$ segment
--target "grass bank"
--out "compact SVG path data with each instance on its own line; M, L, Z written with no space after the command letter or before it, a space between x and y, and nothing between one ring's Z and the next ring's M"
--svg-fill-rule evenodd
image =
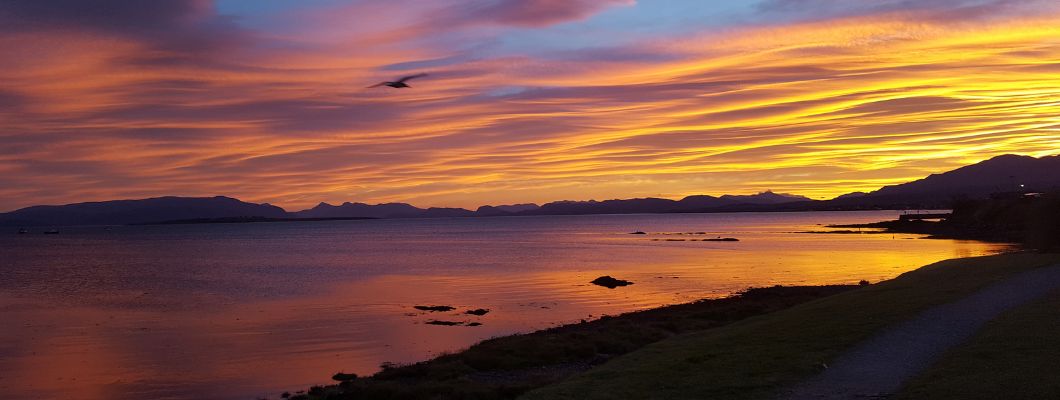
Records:
M702 399L706 398L749 399L773 398L784 388L815 374L846 350L885 327L908 319L928 308L957 300L1019 272L1060 262L1060 254L1015 253L993 256L942 261L904 274L892 280L807 303L766 315L751 318L719 328L679 335L649 345L559 383L531 391L521 398L528 399ZM1024 323L1034 323L1029 317Z
M1060 293L1054 293L1041 300L1009 312L989 323L975 336L964 345L951 351L926 372L912 381L895 398L900 400L953 398L970 399L1060 399L1060 380L1054 378L1056 363L1060 358L1060 317L1056 314L1060 307Z

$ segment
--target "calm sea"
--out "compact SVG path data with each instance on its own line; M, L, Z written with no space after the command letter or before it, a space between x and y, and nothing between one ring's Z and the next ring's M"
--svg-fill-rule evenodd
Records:
M942 259L990 254L1004 250L1005 246L967 241L921 239L913 235L794 233L824 229L820 224L867 222L895 218L896 211L850 212L565 216L344 221L292 223L90 227L66 228L59 235L0 233L0 391L10 398L101 399L250 399L328 382L334 372L372 373L383 362L413 362L466 347L485 338L701 298L724 296L750 286L876 282ZM611 290L587 283L601 274L634 281L635 285ZM457 311L426 314L413 305L451 305ZM424 324L430 320L480 322L482 326L443 326ZM472 307L492 310L482 317L461 314ZM739 242L703 242L701 238L736 237Z

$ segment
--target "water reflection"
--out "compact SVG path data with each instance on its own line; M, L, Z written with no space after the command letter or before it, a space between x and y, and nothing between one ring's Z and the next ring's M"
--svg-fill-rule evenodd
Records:
M751 286L879 281L937 260L998 252L1003 246L964 241L918 239L913 235L835 234L798 234L789 232L821 229L817 224L867 222L893 217L893 212L859 213L652 215L365 221L311 223L95 228L71 228L61 235L0 237L5 254L0 263L0 314L6 325L0 335L0 389L16 398L249 398L324 382L335 371L370 373L383 361L408 362L459 349L485 338L611 314L727 294ZM703 232L704 237L738 237L740 242L691 242L651 241L675 232ZM611 290L587 283L601 274L634 281L634 285ZM457 306L453 312L429 313L411 308L419 303ZM480 322L484 325L447 327L424 324L432 319ZM488 308L492 312L482 317L461 314L469 308ZM645 230L649 235L628 235L632 230Z

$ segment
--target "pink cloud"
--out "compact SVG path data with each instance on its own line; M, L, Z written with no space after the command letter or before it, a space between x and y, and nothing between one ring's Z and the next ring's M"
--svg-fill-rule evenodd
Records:
M508 25L526 27L543 27L565 22L583 20L610 7L635 4L633 0L488 0L484 1L473 1L450 7L448 20L470 25L483 24Z

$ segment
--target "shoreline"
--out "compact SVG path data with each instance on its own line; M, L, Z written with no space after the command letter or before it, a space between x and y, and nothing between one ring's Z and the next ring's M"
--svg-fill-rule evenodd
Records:
M1023 251L989 256L951 259L928 265L881 282L710 330L669 338L556 383L532 391L518 398L527 400L546 399L586 400L624 398L716 398L751 400L784 398L800 385L837 368L842 358L877 336L916 318L926 311L975 296L995 284L1044 267L1060 266L1060 254ZM997 382L990 361L978 358L961 365L960 371L949 370L955 380L965 382ZM996 342L1015 344L1029 331L1045 335L1055 334L1055 320L1018 331L1006 331L1003 337L992 336ZM1015 366L1032 354L1048 350L1028 343L1009 362ZM1037 382L1049 378L1050 368L1037 368L1024 380ZM960 327L960 322L947 321L944 333ZM968 348L962 343L951 349L959 353ZM897 393L877 393L905 398L900 387ZM919 390L939 390L927 382L927 387ZM1044 398L1055 398L1059 390Z
M706 299L603 317L531 332L497 337L474 344L468 348L416 363L400 365L384 363L381 370L370 376L361 377L338 370L332 378L336 383L311 387L305 390L284 393L288 398L302 400L331 399L428 399L445 392L450 398L509 399L534 389L558 382L619 356L671 337L719 327L869 285L864 281L859 285L779 286L749 289L724 298Z
M1033 195L1011 196L994 198L987 200L964 200L955 202L952 213L936 222L900 218L895 220L864 224L840 225L831 225L830 228L870 228L883 229L883 233L903 233L924 234L931 238L953 239L1016 244L1024 249L1044 251L1060 249L1060 193L1042 194Z
M286 392L284 397L303 400L396 398L419 399L435 398L441 392L449 398L511 399L531 391L565 381L613 358L670 338L723 327L749 318L774 312L869 285L866 280L859 285L803 286L752 288L729 297L654 308L522 334L499 337L478 343L466 349L422 362L405 365L383 364L383 370L364 378L340 373L333 377L337 384L317 386L291 396ZM1015 244L1025 250L1033 248L1023 231L957 223L968 210L959 209L948 218L935 222L901 219L863 224L827 225L828 228L869 228L881 230L867 233L907 233L929 235L925 238L953 239ZM707 316L709 322L695 323L695 316ZM881 282L891 285L902 276ZM794 293L802 294L793 298L784 297ZM848 231L827 233L856 233Z
M966 227L951 224L944 222L891 220L862 224L851 224L827 225L828 228L863 228L880 229L879 231L869 232L840 231L832 232L809 232L813 233L852 233L875 234L916 234L925 235L925 239L973 240L994 243L1021 244L1023 233L1018 231L1008 231L988 229L970 229Z
M310 387L293 395L285 392L282 397L302 400L399 398L404 399L431 399L444 392L448 398L513 399L525 393L561 382L607 362L611 359L672 337L724 327L733 323L870 285L869 281L862 281L857 285L784 286L753 288L719 299L707 299L638 311L531 332L488 339L465 349L420 362L403 365L383 363L381 371L364 378L338 371L332 378L338 383ZM880 230L868 232L842 231L800 232L805 233L907 233L929 235L925 238L968 240L1019 244L1024 249L1029 248L1009 232L971 229L950 223L947 219L937 222L900 219L861 224L827 225L828 228L871 228ZM890 283L894 278L879 283Z

